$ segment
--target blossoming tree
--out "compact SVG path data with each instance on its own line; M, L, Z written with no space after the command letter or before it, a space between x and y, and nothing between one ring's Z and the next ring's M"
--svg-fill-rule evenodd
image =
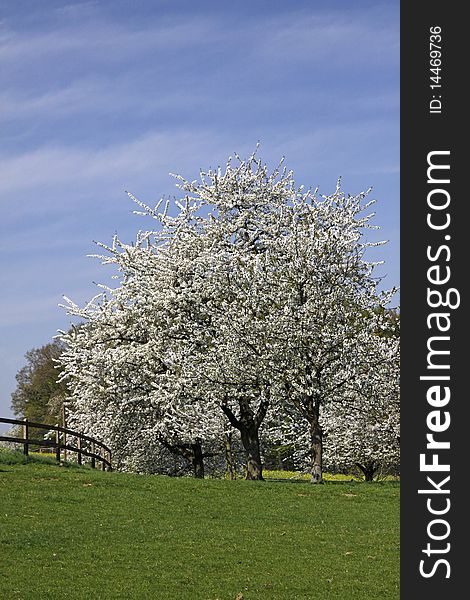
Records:
M87 322L82 331L106 341L81 347L80 336L64 336L69 348L62 363L77 405L81 393L92 401L89 390L98 388L105 396L130 411L141 405L143 415L153 410L156 429L167 444L174 436L190 445L215 438L229 424L239 432L247 458L247 479L262 479L259 433L268 412L282 414L287 408L308 426L312 481L322 481L322 431L319 412L378 363L371 340L381 325L381 308L389 302L394 291L379 294L373 272L375 264L365 261L364 254L372 244L362 238L371 216L362 216L364 194L345 196L338 185L333 195L317 197L316 192L295 187L293 174L281 165L271 173L255 153L247 160L228 161L225 169L210 170L193 183L178 177L184 197L176 203L177 216L170 216L168 204L150 207L131 196L141 209L137 211L158 221L156 229L138 234L135 245L123 244L116 239L102 260L117 266L121 276L119 286L83 309L69 303L69 312ZM84 367L82 353L94 355L91 366ZM109 377L117 373L119 383Z

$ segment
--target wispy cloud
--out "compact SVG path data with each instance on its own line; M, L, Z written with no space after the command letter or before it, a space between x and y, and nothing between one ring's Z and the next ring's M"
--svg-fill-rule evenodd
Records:
M183 167L190 162L194 165L194 157L200 157L201 167L206 163L207 158L216 154L215 150L221 146L221 140L209 132L196 131L191 133L180 132L164 133L156 133L137 139L102 148L61 146L62 145L46 145L3 160L0 165L0 197L4 203L12 193L19 190L47 188L61 188L72 183L89 184L99 180L102 185L116 184L125 187L137 175L156 171L166 176L179 165Z
M341 11L334 10L316 14L309 11L295 13L290 17L280 20L274 18L267 30L267 35L258 36L257 48L264 58L270 57L273 62L284 63L291 60L297 65L306 63L315 64L321 63L327 68L337 68L339 64L342 68L363 66L365 62L368 68L378 63L384 68L389 61L398 62L399 35L395 27L383 17L377 20L378 14L376 9L368 17L346 9Z
M324 10L315 12L303 9L268 14L264 19L228 19L215 11L195 14L179 14L177 18L162 15L150 22L131 25L108 20L96 9L94 19L65 19L54 28L38 32L23 34L5 27L0 35L0 62L12 65L11 61L28 61L31 65L41 61L66 60L71 54L78 54L83 61L91 57L100 64L117 62L151 54L154 59L160 54L173 56L182 50L218 48L226 60L234 51L247 57L245 67L259 69L264 63L295 61L297 65L307 62L313 65L322 63L335 64L339 60L343 64L367 62L369 66L377 61L392 60L396 63L399 38L395 25L386 18L391 13L382 7L371 8L368 15L354 10ZM91 15L94 10L92 3L82 9ZM62 9L64 14L80 7L69 6ZM200 75L204 74L203 62Z
M155 114L161 111L182 111L186 113L196 113L208 104L208 95L201 90L195 90L187 97L173 89L162 89L158 95L138 94L133 91L138 88L138 82L132 75L117 79L104 76L100 78L79 79L65 86L35 95L29 95L24 92L5 91L0 94L0 121L32 119L45 119L53 122L79 114L108 115L111 107L114 114L130 115L135 114L142 116ZM346 107L343 98L334 97L329 91L320 87L314 91L314 97L317 107L322 110L336 106L339 114L344 113L345 109L363 114L368 111L380 111L398 110L399 102L398 89L394 93L382 94L359 93L348 99ZM243 96L229 96L224 98L224 103L214 109L217 113L226 114L228 110L238 111L249 105L252 111L276 107L279 103L275 96L268 96L259 89L248 89ZM290 104L294 106L302 106L306 100L305 90L291 90L288 96Z
M15 327L36 322L39 318L43 322L48 320L52 322L60 317L59 313L58 304L61 298L54 294L54 295L22 299L18 301L10 303L3 307L0 317L0 327L5 328Z
M195 168L207 168L216 159L223 159L227 152L249 152L256 142L255 138L242 141L242 136L234 136L229 146L226 139L215 131L194 129L193 131L176 131L150 134L140 138L102 148L56 145L47 145L3 160L0 166L0 202L8 202L14 192L24 190L64 189L68 186L98 184L100 189L110 186L114 191L118 186L122 191L139 176L153 174L150 178L169 181L168 174L176 170L186 175L189 168L194 175ZM266 146L270 158L275 160L284 154L294 162L305 161L306 152L311 163L320 168L330 161L333 154L337 165L346 161L353 170L359 161L358 151L367 152L369 143L383 139L389 129L389 122L381 120L367 120L345 125L333 125L318 127L311 131L291 138L282 130L269 135ZM382 160L379 151L374 162L368 164L369 169L375 171L390 171L389 159ZM44 198L38 209L43 209L48 198ZM238 147L230 147L232 143L237 143Z
M195 44L200 45L205 43L207 35L213 31L210 18L197 17L174 22L162 19L161 24L152 24L146 27L131 29L123 25L103 21L96 23L89 23L63 26L50 31L45 31L26 35L6 29L0 35L0 62L24 60L36 62L47 58L56 57L64 60L69 53L79 53L82 58L89 56L104 62L113 62L122 58L151 51L184 48Z

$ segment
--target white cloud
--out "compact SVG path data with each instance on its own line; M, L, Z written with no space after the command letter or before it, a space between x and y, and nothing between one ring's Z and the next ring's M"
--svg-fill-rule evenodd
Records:
M178 111L182 114L194 114L212 101L216 108L219 103L219 111L241 111L248 105L251 111L260 111L278 107L278 99L267 94L261 90L247 89L243 96L224 97L221 90L221 101L214 104L214 92L199 90L193 90L187 96L176 89L162 89L156 94L135 93L139 83L130 75L113 78L104 74L99 78L78 79L68 85L39 94L10 91L0 92L0 120L5 121L28 119L48 121L53 122L61 118L70 118L77 114L88 114L94 118L109 114L111 106L114 115L121 113L125 115L154 115L161 111ZM372 111L397 110L399 105L399 92L384 94L364 93L353 96L345 102L344 98L335 97L329 90L309 88L309 93L304 89L290 91L288 96L289 106L302 106L309 97L314 98L316 106L327 108L337 106L339 111L354 110L359 112Z
M378 6L367 11L347 10L314 11L294 10L289 13L269 14L249 19L235 19L230 22L214 13L201 11L183 16L167 16L164 11L154 17L147 26L134 27L107 19L97 10L94 19L82 18L87 14L93 14L93 4L86 3L82 5L63 7L62 11L78 10L80 18L67 18L53 30L22 34L5 28L0 36L0 62L18 65L18 61L34 62L57 59L62 62L67 55L78 54L82 60L90 56L99 63L118 62L139 55L144 56L150 52L175 55L180 49L219 47L224 53L229 49L250 56L259 64L264 62L306 61L313 64L324 64L325 56L330 64L338 59L345 63L373 62L390 58L397 62L399 38L395 24L389 22L388 15L397 11Z
M0 37L0 61L10 65L14 60L17 66L19 61L35 62L53 57L63 61L66 54L79 53L82 59L92 56L98 62L117 61L150 51L186 48L187 46L206 44L214 32L213 21L209 18L194 17L196 18L172 22L161 19L158 24L139 29L133 29L109 22L86 22L42 32L22 34L5 29Z
M193 130L152 133L140 138L102 148L61 145L46 145L19 155L5 158L0 164L0 198L2 203L9 203L13 194L18 191L33 190L38 194L47 190L70 190L72 196L78 186L92 193L94 183L102 190L107 187L112 191L125 189L140 177L168 182L168 173L177 171L190 177L191 173L196 176L195 169L204 168L224 160L228 154L235 150L240 153L250 152L257 140L245 140L242 144L235 133L231 141L221 134L208 130ZM272 133L269 140L261 140L263 149L275 160L285 154L291 161L304 162L307 154L312 165L321 166L348 156L353 170L356 166L354 156L359 148L366 153L368 140L382 138L390 134L388 121L378 120L361 120L355 123L319 127L300 135L291 135L289 130L281 129ZM387 159L386 163L371 162L368 167L375 172L388 172L396 167ZM42 196L42 209L48 203L47 196ZM237 142L237 147L226 147Z
M42 188L63 188L69 185L88 185L94 181L108 184L111 180L123 186L136 175L157 170L165 176L180 165L184 166L189 160L193 161L195 156L206 157L200 161L205 163L208 156L214 155L210 148L218 147L221 142L208 133L198 132L189 133L179 132L170 133L153 133L137 139L102 148L97 148L61 145L46 145L9 158L4 158L0 166L0 194L3 200L15 191L28 189L35 190Z
M263 33L257 41L257 57L260 52L264 59L271 59L271 62L282 64L288 61L297 65L306 63L323 65L325 67L352 66L356 67L365 63L368 68L378 63L384 68L389 60L397 64L398 60L399 37L396 27L388 22L385 14L377 9L368 13L347 10L316 12L311 11L294 13L288 18L273 18L268 26L263 25Z

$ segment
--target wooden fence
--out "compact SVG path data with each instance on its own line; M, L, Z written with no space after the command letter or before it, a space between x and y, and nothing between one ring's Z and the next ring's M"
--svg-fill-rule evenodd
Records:
M55 450L56 460L60 462L61 450L64 454L64 459L67 459L67 452L72 452L77 453L77 460L78 464L82 464L82 456L90 457L92 469L96 467L96 461L101 462L101 466L102 470L112 470L111 457L111 451L107 446L95 439L82 433L57 425L52 425L41 423L33 422L26 419L22 420L0 418L0 423L4 423L14 425L18 425L22 427L23 437L16 437L0 436L0 441L4 441L23 445L23 453L28 456L30 446L38 446L42 448L47 448ZM31 429L41 429L47 431L55 432L55 439L51 440L45 439L38 439L30 437Z

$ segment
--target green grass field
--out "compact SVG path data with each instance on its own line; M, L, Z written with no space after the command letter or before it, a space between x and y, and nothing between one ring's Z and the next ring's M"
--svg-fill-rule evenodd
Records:
M395 482L370 483L330 482L322 486L313 486L307 483L200 480L101 472L85 468L50 465L45 458L25 464L0 451L0 596L2 600L75 599L235 600L237 596L246 600L336 599L399 600L399 484Z

